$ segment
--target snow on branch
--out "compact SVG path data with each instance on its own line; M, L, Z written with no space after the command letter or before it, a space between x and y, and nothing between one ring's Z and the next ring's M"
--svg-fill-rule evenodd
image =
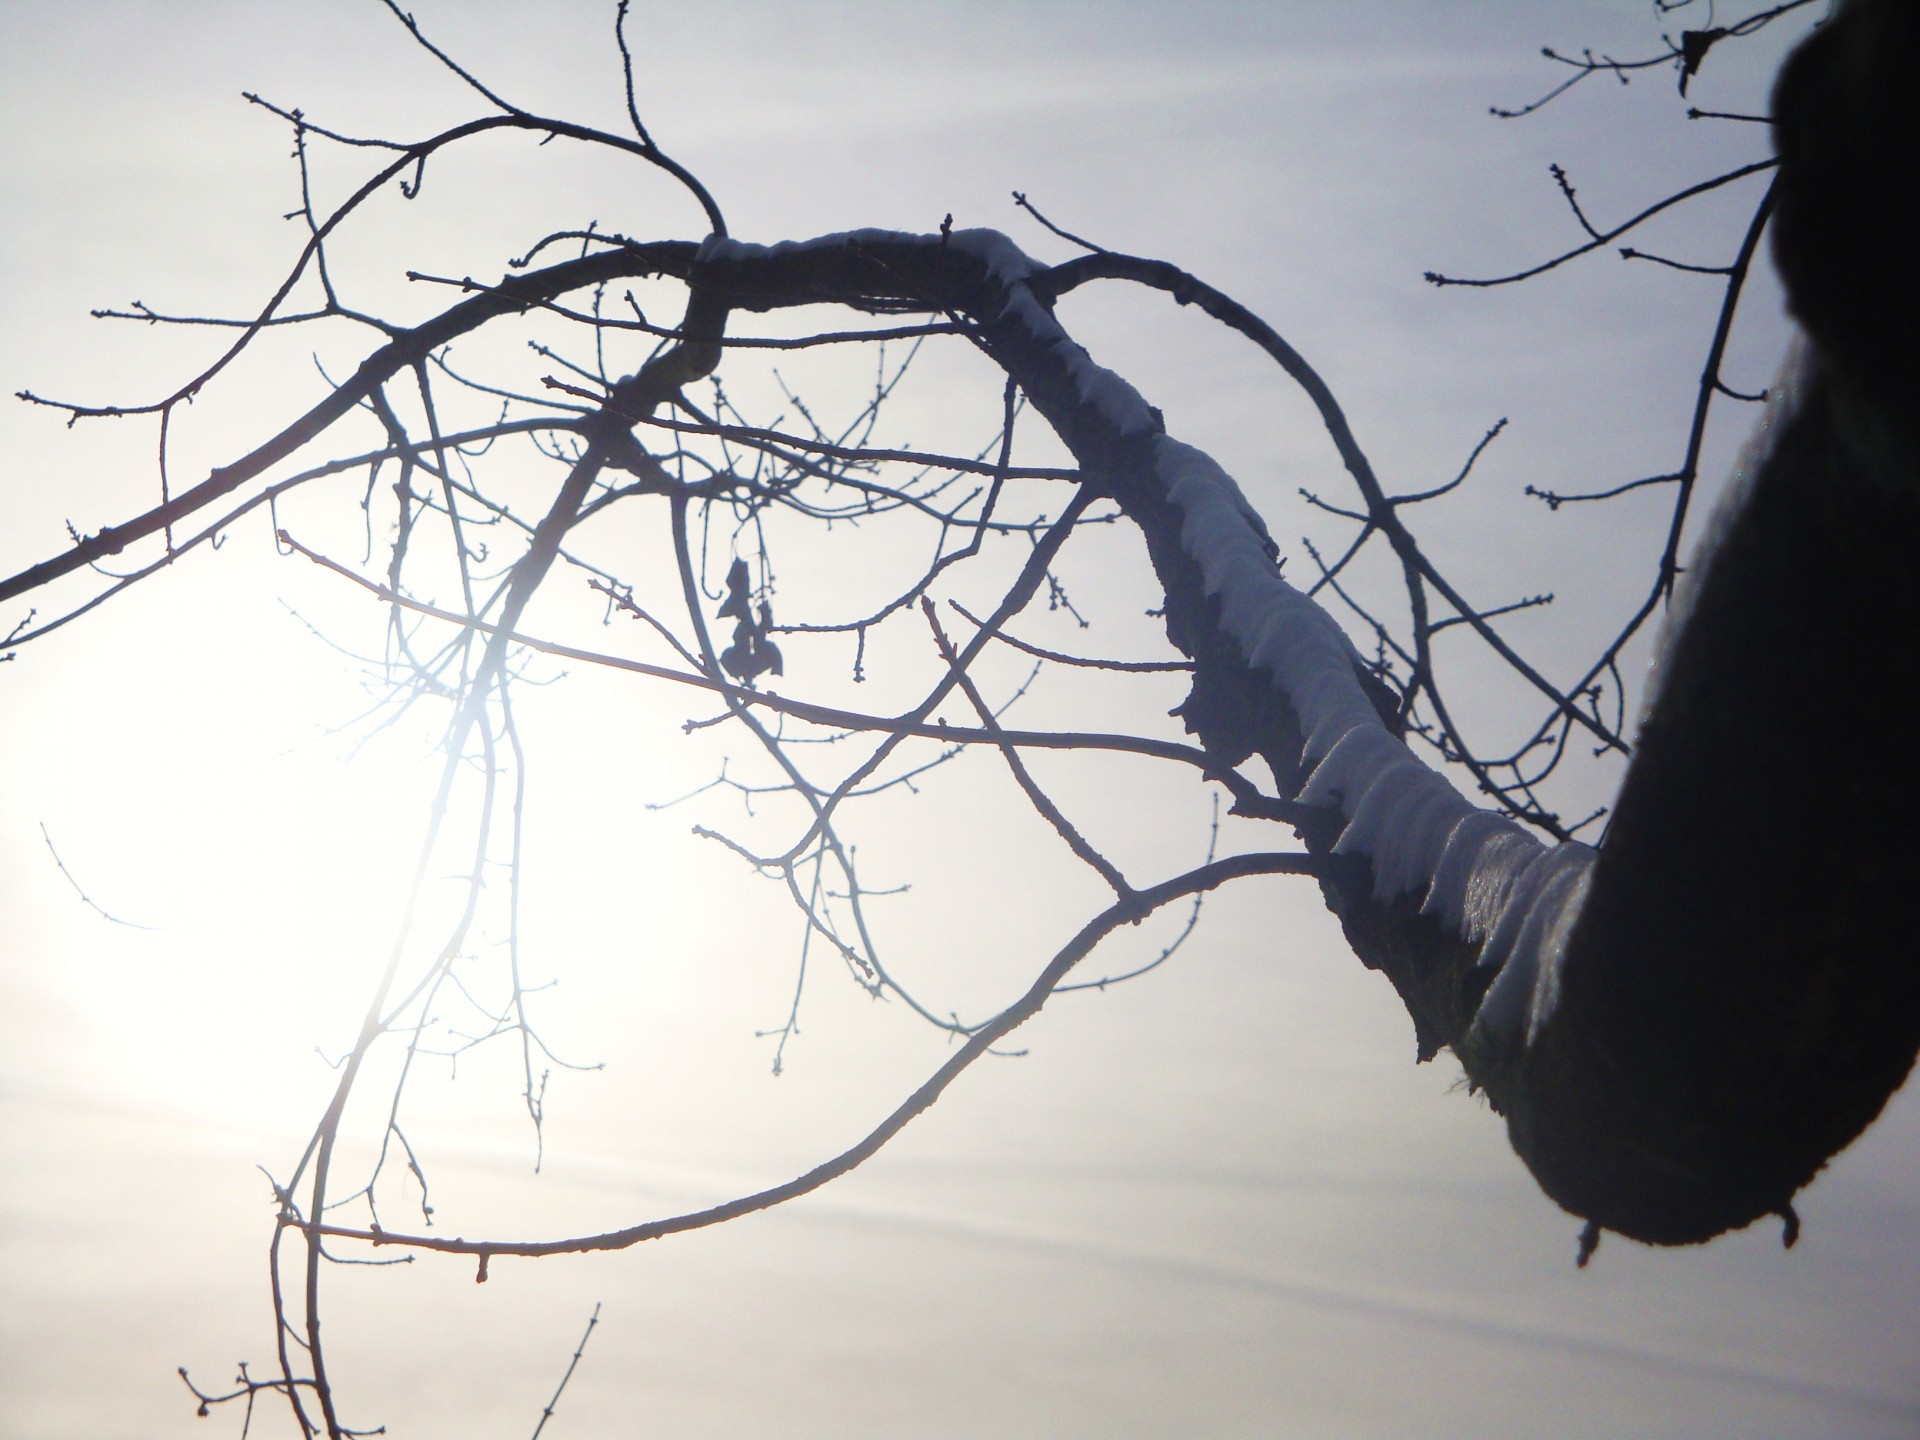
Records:
M1576 841L1548 847L1506 816L1476 807L1389 731L1358 679L1365 662L1343 631L1318 605L1282 578L1265 524L1233 479L1205 452L1163 434L1156 413L1127 381L1093 361L1031 292L1029 281L1038 268L996 231L952 233L948 242L978 257L989 280L1007 288L996 317L1022 329L1041 363L1061 371L1069 392L1117 444L1152 432L1148 467L1161 496L1178 511L1180 544L1200 574L1205 596L1219 605L1220 626L1247 665L1263 670L1297 717L1304 738L1302 803L1336 808L1345 822L1333 851L1369 861L1376 901L1416 892L1422 908L1480 949L1479 965L1494 974L1475 1023L1498 1045L1532 1039L1553 1009L1568 938L1577 919L1596 851Z

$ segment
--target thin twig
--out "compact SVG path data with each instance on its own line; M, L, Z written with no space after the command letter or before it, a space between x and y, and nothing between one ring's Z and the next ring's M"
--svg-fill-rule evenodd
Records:
M596 1302L581 1338L552 1397L544 1408L540 1418L529 1440L538 1440L547 1422L551 1419L559 1401L572 1377L597 1323L601 1308L600 1302Z
M93 899L79 883L65 864L52 841L44 820L38 823L45 843L60 872L84 903L108 921L129 928L154 932L158 927L126 920L110 912Z

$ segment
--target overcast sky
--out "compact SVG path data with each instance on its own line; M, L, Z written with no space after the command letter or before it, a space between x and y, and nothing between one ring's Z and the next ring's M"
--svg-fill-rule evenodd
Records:
M1805 1236L1787 1253L1771 1224L1679 1253L1608 1241L1587 1271L1572 1266L1577 1223L1540 1195L1450 1058L1416 1068L1410 1024L1385 981L1361 969L1305 884L1271 880L1224 894L1176 960L1131 985L1059 999L1019 1035L1028 1055L979 1067L866 1170L786 1210L616 1256L492 1268L440 1260L334 1276L329 1323L350 1420L401 1435L527 1435L597 1302L601 1321L547 1436L1231 1435L1910 1436L1920 1425L1920 1107L1908 1093L1802 1197ZM1433 548L1488 604L1552 589L1558 604L1510 633L1562 674L1640 586L1656 505L1548 516L1523 491L1610 483L1672 466L1713 315L1711 283L1603 256L1517 291L1433 291L1421 272L1499 273L1578 239L1546 166L1564 162L1593 213L1611 219L1764 149L1756 127L1683 123L1670 74L1592 83L1524 123L1489 118L1557 79L1540 45L1652 53L1660 24L1644 4L640 4L633 28L647 124L715 192L739 238L770 241L863 226L994 225L1047 260L1071 253L1014 209L1013 189L1101 244L1176 261L1255 308L1321 367L1391 490L1442 482L1495 420L1511 419L1457 508L1430 517ZM261 522L0 667L0 978L0 1431L39 1437L206 1435L173 1371L219 1386L238 1359L269 1368L267 1180L298 1158L392 934L436 770L425 715L369 740L360 668L324 641L377 644L381 615L304 562L279 559ZM511 1069L480 1056L420 1081L438 1221L452 1233L554 1235L628 1223L788 1177L850 1142L947 1054L941 1036L831 975L816 979L782 1077L755 1032L785 1017L800 931L786 902L687 827L760 822L718 798L647 812L713 777L724 744L678 734L690 702L583 672L523 695L533 778L527 930L548 1040L599 1071L555 1079L541 1175ZM286 126L240 99L249 90L349 131L411 137L478 112L376 3L0 3L0 266L4 387L101 402L156 398L207 356L211 341L87 319L97 305L244 312L269 293L295 249ZM1090 912L1088 884L985 756L862 822L868 876L916 887L885 914L893 954L935 994L972 1014L1015 990ZM384 199L344 263L368 300L411 322L444 301L400 279L407 267L490 277L544 231L591 220L637 237L699 238L698 211L660 178L511 138L441 164L417 206ZM1340 496L1338 466L1304 406L1252 350L1145 292L1063 304L1074 333L1237 475L1296 565L1300 535L1338 536L1297 490ZM152 429L0 410L0 568L10 573L153 501ZM465 64L529 108L619 128L610 4L420 3L419 20ZM1192 779L1054 767L1047 778L1140 877L1172 874L1205 851L1210 801ZM312 400L325 354L282 345L183 420L179 474L233 459ZM1097 626L1037 618L1029 634L1074 649L1148 653L1140 558L1116 537L1062 566ZM1160 726L1179 688L1038 690L1035 717ZM1774 284L1756 280L1730 355L1734 385L1764 386L1788 341ZM1691 98L1708 108L1756 108L1777 50L1715 53ZM1742 190L1659 233L1684 259L1724 261L1755 193ZM897 436L924 441L998 407L995 385L903 398ZM358 533L353 483L297 513L320 536ZM1464 708L1484 734L1513 723L1514 693L1490 678ZM787 687L843 681L846 657L819 646ZM1730 413L1712 435L1710 468L1724 473L1748 417ZM797 591L824 567L797 547L781 561ZM1570 781L1565 801L1604 800L1610 771ZM1109 970L1153 952L1160 932L1117 943Z

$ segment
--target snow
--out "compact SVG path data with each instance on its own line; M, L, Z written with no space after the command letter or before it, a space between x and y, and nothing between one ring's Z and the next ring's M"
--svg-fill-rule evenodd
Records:
M1156 428L1152 409L1134 387L1112 371L1093 362L1085 349L1070 339L1049 310L1034 297L1026 283L1010 284L1005 304L998 318L1016 323L1048 349L1054 362L1068 374L1080 402L1095 407L1108 426L1120 435L1138 434ZM954 240L987 232L955 232Z
M785 241L769 246L713 235L704 240L696 253L695 263L740 263L801 254L812 251L836 249L861 245L876 247L897 244L925 244L927 237L877 228L865 228L857 230L837 232L799 241Z
M1358 680L1365 662L1343 631L1317 604L1282 578L1266 524L1229 475L1205 452L1153 432L1152 467L1167 499L1180 512L1180 544L1200 572L1205 593L1219 603L1222 626L1251 666L1267 672L1299 718L1308 775L1299 797L1307 804L1337 807L1345 821L1334 852L1368 859L1378 901L1420 891L1420 910L1482 948L1477 964L1494 972L1473 1026L1503 1045L1531 1042L1555 1007L1567 941L1577 921L1597 852L1577 842L1548 847L1504 815L1476 807L1386 728ZM1120 437L1159 431L1158 417L1134 386L1092 360L1032 293L1030 279L1043 268L996 230L953 230L942 242L883 230L859 230L767 247L711 237L699 249L698 264L755 260L844 245L945 244L976 259L1004 299L994 320L1019 326L1067 376L1077 397Z
M854 230L767 246L710 235L697 251L695 264L762 261L814 251L864 245L874 248L939 244L979 261L987 280L1006 297L997 319L1018 323L1050 351L1052 360L1066 373L1081 404L1092 407L1115 433L1125 436L1153 430L1158 424L1152 409L1134 387L1117 374L1094 363L1086 351L1065 334L1048 309L1031 294L1030 277L1048 268L1030 257L1000 231L976 228L950 231L941 242L926 236L879 229Z
M1476 807L1386 728L1358 680L1362 657L1332 618L1281 576L1266 528L1233 481L1210 456L1162 435L1156 439L1155 468L1167 497L1181 513L1181 546L1200 568L1205 592L1219 602L1222 626L1251 665L1269 672L1300 720L1308 775L1299 797L1306 804L1336 806L1347 821L1333 850L1369 859L1378 901L1422 890L1421 909L1482 949L1478 963L1495 971L1474 1025L1500 1043L1531 1042L1558 1000L1564 951L1585 897L1595 850L1576 842L1548 847L1505 816Z
M1337 806L1346 821L1333 850L1369 860L1377 901L1421 891L1421 909L1482 948L1478 964L1496 971L1474 1024L1503 1043L1532 1040L1555 1006L1566 942L1578 918L1596 851L1575 842L1549 848L1508 818L1474 806L1385 727L1358 679L1364 661L1339 625L1282 577L1265 523L1230 476L1203 451L1156 433L1152 464L1165 495L1181 514L1181 545L1200 570L1204 591L1219 602L1222 626L1251 665L1267 671L1299 717L1309 775L1299 797L1307 804ZM1072 341L1026 285L1032 262L994 232L970 231L950 237L978 254L1007 291L998 319L1019 324L1067 372L1081 401L1093 407L1122 436L1158 429L1157 418L1138 392Z
M1482 967L1498 969L1475 1018L1474 1026L1502 1039L1510 1039L1524 1026L1525 1041L1531 1044L1553 1009L1559 994L1564 953L1587 892L1596 851L1575 841L1548 848L1534 843L1539 851L1515 874L1478 962Z
M951 231L946 242L951 248L969 253L984 261L990 278L1009 289L1028 280L1033 274L1048 268L1032 259L1004 234L996 230L980 228Z
M924 246L940 243L925 235L877 228L867 228L832 233L797 241L784 241L768 246L715 235L709 235L696 252L696 263L722 263L762 260L817 251L856 247ZM944 243L950 248L980 260L990 281L1010 290L1023 285L1036 273L1048 268L1030 258L1003 233L988 229L966 229L949 232Z

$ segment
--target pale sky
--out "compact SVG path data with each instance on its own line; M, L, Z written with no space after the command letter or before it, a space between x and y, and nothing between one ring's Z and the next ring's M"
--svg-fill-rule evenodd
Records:
M1385 981L1361 969L1307 885L1275 878L1222 894L1172 963L1114 990L1060 997L1017 1037L1029 1054L979 1066L865 1170L781 1211L610 1257L496 1264L482 1288L465 1260L333 1273L328 1325L349 1420L402 1436L530 1434L596 1302L601 1320L546 1435L805 1436L1908 1436L1920 1428L1920 1106L1909 1092L1800 1199L1806 1232L1790 1253L1770 1225L1675 1253L1610 1240L1577 1272L1574 1221L1539 1193L1450 1058L1416 1068L1410 1024ZM1660 25L1646 4L738 4L635 8L643 112L656 138L714 189L737 237L765 242L863 226L993 225L1047 260L1070 254L1011 205L1012 189L1101 244L1176 261L1261 312L1323 370L1391 490L1438 484L1497 418L1511 419L1457 506L1426 518L1433 550L1488 603L1553 589L1559 603L1509 631L1552 671L1570 668L1638 586L1656 507L1548 516L1522 490L1607 484L1672 464L1717 299L1706 281L1603 257L1514 291L1432 291L1422 271L1501 272L1578 239L1546 167L1566 163L1585 203L1609 219L1762 152L1755 127L1682 123L1670 74L1593 83L1525 123L1488 118L1557 78L1540 45L1647 53ZM381 613L304 562L279 558L262 520L0 667L0 896L8 918L0 1033L0 1434L63 1438L237 1434L237 1413L197 1421L174 1368L218 1388L241 1360L269 1369L268 1182L298 1158L392 935L436 772L430 716L369 739L361 672L335 648L377 647ZM678 731L700 705L591 671L520 692L531 753L526 946L547 1039L602 1070L554 1079L541 1175L506 1055L423 1070L416 1095L438 1223L450 1233L550 1236L630 1223L789 1177L853 1141L947 1054L939 1034L821 972L778 1080L761 1030L785 1017L801 931L790 906L688 827L778 825L716 795L660 812L743 747ZM6 387L105 402L156 397L210 353L210 339L87 319L98 305L244 312L272 288L295 245L286 126L240 100L246 89L352 132L413 136L478 112L374 1L64 5L5 0L0 76L0 354ZM984 755L870 808L859 835L869 878L915 888L880 911L902 970L963 1014L1004 1002L1087 915L1094 889ZM591 220L637 237L699 238L697 211L656 176L511 138L435 164L421 202L383 201L342 263L365 301L412 321L444 301L399 278L408 267L491 278L542 232ZM1157 295L1119 292L1062 304L1074 333L1235 474L1286 550L1342 532L1301 505L1300 486L1342 496L1331 448L1270 364ZM152 429L0 407L0 568L9 573L153 501ZM531 108L617 128L621 103L609 4L418 3L414 13L469 68ZM1210 802L1190 776L1057 763L1045 778L1127 866L1152 879L1199 861ZM182 420L178 474L231 460L306 405L352 344L282 343ZM1092 631L1037 615L1025 635L1072 650L1159 654L1139 552L1113 537L1062 564ZM1070 681L1037 690L1028 723L1159 727L1179 687ZM998 385L959 365L899 403L896 438L957 445L997 413ZM1788 340L1770 276L1754 282L1731 355L1734 384L1764 386ZM1659 232L1685 259L1724 259L1754 195L1745 190ZM1759 106L1775 50L1710 63L1691 98L1714 109ZM288 513L304 533L359 558L353 479ZM797 541L782 556L784 594L834 598L860 582ZM845 654L796 645L787 692L847 694ZM1464 706L1484 734L1511 723L1516 692L1489 677ZM1708 473L1724 474L1746 419L1730 412L1712 435ZM1102 974L1154 952L1165 927L1096 956ZM1612 773L1570 781L1564 803L1604 799ZM142 929L103 920L56 866L41 827L89 898ZM1240 824L1228 844L1280 843Z

